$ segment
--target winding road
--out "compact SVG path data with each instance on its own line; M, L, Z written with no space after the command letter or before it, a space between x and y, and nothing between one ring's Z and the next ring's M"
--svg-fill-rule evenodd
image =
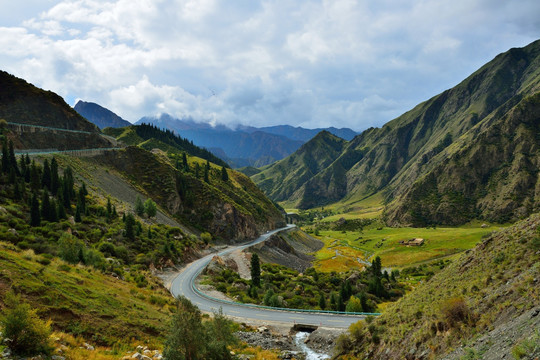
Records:
M204 312L217 312L221 307L224 314L239 321L249 322L262 324L265 323L278 323L290 325L299 324L339 328L346 328L351 324L363 318L363 315L347 315L340 313L309 312L290 309L290 310L268 308L268 307L246 304L235 303L223 300L212 298L196 289L194 283L197 277L211 260L215 255L221 256L236 250L243 249L264 241L274 234L281 231L289 229L296 225L289 225L286 227L274 230L262 235L257 239L252 242L243 245L230 247L217 253L210 254L187 265L174 279L171 284L170 290L174 297L181 295L186 297L195 304Z

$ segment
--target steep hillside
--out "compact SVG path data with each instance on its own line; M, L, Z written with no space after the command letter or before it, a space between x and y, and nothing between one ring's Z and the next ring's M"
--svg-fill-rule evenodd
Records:
M0 70L0 119L4 119L9 124L5 125L10 131L5 134L14 142L14 147L19 150L28 149L44 149L71 150L114 147L114 143L101 135L99 129L76 112L57 94L37 88L23 80Z
M495 222L515 221L540 210L540 136L540 92L522 100L505 113L488 118L438 156L444 160L415 182L411 188L391 203L387 210L386 215L390 223L407 223L416 225L439 224L459 224L476 217Z
M4 119L10 122L42 126L46 126L64 129L94 132L100 132L96 126L85 119L69 106L65 102L61 97L54 93L49 91L45 91L34 86L21 79L0 70L0 119Z
M317 174L320 173L334 162L336 158L340 156L347 142L325 131L324 130L293 154L265 168L260 172L251 177L267 195L276 201L282 201L286 200L299 202L303 200L298 193L299 188Z
M309 179L305 180L294 192L283 196L277 196L278 185L262 188L275 200L289 200L297 207L306 208L354 198L361 199L378 192L384 192L387 202L393 202L388 213L390 223L461 223L472 217L485 217L496 220L492 215L507 205L502 201L492 199L496 191L490 191L488 195L483 194L489 181L494 186L497 178L491 176L506 176L500 167L506 162L513 164L505 168L517 172L530 171L531 177L520 177L520 191L526 195L521 195L505 210L507 214L516 209L520 209L516 217L530 214L538 203L537 178L535 173L538 161L538 137L534 136L538 115L534 96L540 89L540 40L523 48L511 50L498 56L455 87L436 96L378 129L368 129L349 142L335 158L334 162L323 167ZM438 198L429 202L429 209L422 205L420 209L414 208L413 200L419 191L412 193L412 189L427 190L424 184L436 178L446 184L435 191L424 194L424 198L430 195ZM459 210L454 207L460 200L448 202L444 199L463 189L465 185L474 187L475 197L467 199L467 213L462 216L457 213L465 208L460 205ZM454 175L443 179L439 174L453 172L446 165L450 156L465 156L459 162L460 169L469 169L480 174L471 178ZM473 146L482 133L485 138L484 144L489 144L496 148L506 148L506 155L484 152L472 153L482 148ZM515 163L510 152L516 149L527 156L516 156ZM259 173L252 178L261 186L264 180ZM506 131L520 131L511 141L505 137L510 136ZM512 197L517 191L506 189L505 193ZM489 161L481 162L482 156L490 156ZM441 206L439 213L430 211ZM516 140L518 144L507 146ZM506 215L497 220L508 219ZM511 173L508 182L513 181ZM271 167L265 172L273 172ZM295 171L291 168L285 171Z
M208 231L217 239L240 241L256 237L259 233L276 227L284 223L283 216L270 200L258 189L248 177L240 173L202 160L196 157L189 157L187 168L176 169L173 165L172 160L163 153L151 152L139 147L129 146L123 150L105 153L95 158L100 163L112 167L138 186L164 209L184 224L200 231ZM227 171L228 179L223 180L223 171ZM204 178L207 171L208 181Z
M473 250L468 251L427 281L418 285L414 290L396 303L388 307L382 315L369 324L359 324L352 328L348 338L341 339L337 352L353 354L362 358L379 359L479 359L528 358L532 359L540 355L539 341L540 323L539 291L540 261L540 215L534 215L527 219L487 237Z
M115 127L113 128L130 126L131 123L123 119L111 111L97 104L90 102L86 102L79 100L73 109L81 115L88 120L93 123L101 129L108 127Z

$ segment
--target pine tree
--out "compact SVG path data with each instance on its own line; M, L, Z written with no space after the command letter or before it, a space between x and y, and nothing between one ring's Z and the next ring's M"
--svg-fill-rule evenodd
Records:
M325 298L324 293L321 293L320 295L319 302L319 306L323 311L326 307L326 302Z
M137 195L135 203L135 213L139 216L143 216L144 214L144 204L141 198Z
M223 181L227 182L229 179L228 173L226 168L223 166L222 165L221 172L221 176Z
M64 206L63 205L63 201L62 199L58 199L57 206L57 215L59 219L66 219L67 217Z
M157 209L156 204L152 199L148 198L144 203L144 212L146 213L149 218L154 217L155 217L157 213Z
M86 197L87 191L85 191L86 189L83 182L83 186L80 188L79 189L78 195L77 206L80 206L80 210L81 214L86 214Z
M43 165L43 171L41 179L41 184L42 188L45 188L50 191L51 189L51 171L48 160L46 159L45 158Z
M207 167L205 167L204 172L204 181L207 183L209 183L209 168Z
M42 196L41 207L41 218L45 220L50 221L51 217L51 206L49 197L48 192L44 191Z
M25 159L25 165L26 171L24 175L24 178L26 183L30 183L31 175L31 173L29 168L31 163L30 160L28 153L27 152Z
M41 185L40 178L39 169L37 165L33 159L32 161L30 171L30 186L33 191L37 191L40 190Z
M126 237L132 240L136 239L135 238L135 231L134 226L135 228L135 219L133 215L134 214L129 213L125 218L125 233Z
M56 196L58 192L59 186L59 185L58 164L55 158L53 157L51 161L50 171L51 173L51 186L50 190L53 195Z
M8 173L9 173L10 164L9 163L9 155L7 142L5 137L2 143L2 172L7 174Z
M20 173L17 163L14 151L14 145L12 140L9 140L9 163L10 167L14 170L15 174L19 177Z
M252 285L256 287L260 287L260 278L261 274L260 269L260 262L259 257L258 255L254 253L251 258L251 275Z
M338 310L337 301L336 297L334 292L332 292L330 298L330 303L332 310L336 311Z
M74 218L75 222L81 222L81 206L79 201L78 200L76 207L75 215Z
M31 204L31 214L30 212L31 217L30 224L34 227L40 226L41 221L39 205L39 202L37 198L37 194L35 192L32 197Z
M381 278L382 274L381 269L382 271L382 266L381 259L378 255L372 262L371 271L372 269L372 274L376 277Z
M184 171L188 172L189 171L189 167L187 159L187 156L185 152L184 152L182 157L183 167Z

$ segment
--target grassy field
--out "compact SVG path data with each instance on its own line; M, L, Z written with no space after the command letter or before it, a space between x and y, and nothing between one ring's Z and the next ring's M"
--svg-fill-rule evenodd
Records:
M363 266L361 261L371 261L372 256L380 256L384 267L404 267L452 255L471 248L485 235L500 228L501 226L489 225L483 229L478 222L460 227L416 228L403 228L375 227L359 231L342 231L320 230L318 238L326 244L317 254L316 267L322 271L338 271ZM399 241L414 238L422 238L426 240L423 246L406 246L399 244Z

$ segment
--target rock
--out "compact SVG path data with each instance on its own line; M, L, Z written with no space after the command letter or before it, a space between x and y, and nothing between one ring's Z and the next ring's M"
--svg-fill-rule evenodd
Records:
M255 356L256 355L245 354L241 354L237 356L237 359L240 360L250 360L254 358Z
M131 359L144 360L152 360L151 358L138 352L137 352L131 356Z
M50 357L52 358L50 359L55 360L65 360L66 358L64 356L54 355Z
M7 230L9 231L8 232L16 236L18 236L18 232L15 230L17 229L11 228Z
M149 355L153 355L151 351L147 349L146 348L143 352L143 354L148 356Z
M269 332L269 329L267 327L263 326L260 327L256 330L261 333L265 333Z
M85 348L90 351L94 351L96 349L93 346L87 343L83 343L84 348Z

